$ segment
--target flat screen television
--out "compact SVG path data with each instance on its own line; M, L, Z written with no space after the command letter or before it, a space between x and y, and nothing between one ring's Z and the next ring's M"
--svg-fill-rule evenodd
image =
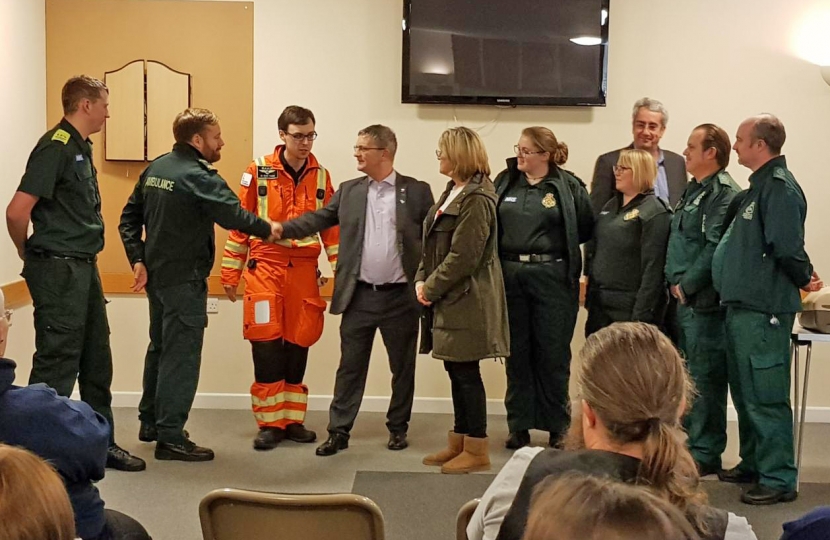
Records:
M609 0L404 0L403 22L402 103L421 103L568 106L604 106L606 101L609 12Z

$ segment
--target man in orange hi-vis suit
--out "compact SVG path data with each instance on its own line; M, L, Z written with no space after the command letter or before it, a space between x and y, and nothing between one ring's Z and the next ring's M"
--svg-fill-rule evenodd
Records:
M251 387L252 408L260 430L253 443L256 450L271 450L285 438L298 442L309 443L316 441L316 434L304 427L308 389L302 382L306 368L309 349L321 336L326 303L320 298L318 262L322 238L333 272L336 267L339 239L339 227L332 227L316 235L296 240L281 240L275 244L235 231L231 232L224 251L221 278L227 297L234 302L240 277L246 281L243 302L243 337L251 342L256 382ZM309 109L289 105L278 118L279 137L286 144L277 146L273 154L260 157L250 164L242 178L239 196L243 207L270 221L286 221L323 207L334 193L329 174L310 152L316 137L314 115Z

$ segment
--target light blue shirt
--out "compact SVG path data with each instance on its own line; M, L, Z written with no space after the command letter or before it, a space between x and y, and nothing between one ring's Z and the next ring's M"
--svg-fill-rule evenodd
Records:
M396 243L397 239L396 218L396 174L394 170L389 176L379 182L369 177L369 181L365 219L364 239L359 276L360 281L377 285L392 283L406 283L406 278Z
M666 172L664 164L664 155L662 150L660 150L659 159L657 163L658 167L658 171L654 187L655 195L667 203L670 202L669 192Z

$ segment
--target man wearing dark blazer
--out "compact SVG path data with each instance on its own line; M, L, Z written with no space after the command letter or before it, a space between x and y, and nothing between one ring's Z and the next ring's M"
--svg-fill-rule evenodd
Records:
M317 455L330 456L348 447L349 435L362 400L375 332L379 329L387 350L392 376L392 396L387 415L387 427L390 433L387 448L400 451L408 446L406 436L413 402L415 365L420 309L414 294L414 277L420 261L422 223L434 200L429 184L396 173L393 166L397 143L394 132L386 126L372 125L360 131L354 151L358 169L364 176L342 183L326 207L282 224L282 238L301 238L339 224L341 237L330 313L342 315L340 328L341 354L330 411L329 437L316 451Z
M658 174L655 184L655 194L674 208L687 186L687 177L684 158L680 155L660 148L659 143L665 131L668 120L668 112L660 101L645 97L637 101L634 106L632 116L632 125L633 143L626 148L643 149L652 154L658 166ZM590 192L590 197L595 215L599 214L602 208L616 193L613 168L617 163L621 149L600 155L596 162Z

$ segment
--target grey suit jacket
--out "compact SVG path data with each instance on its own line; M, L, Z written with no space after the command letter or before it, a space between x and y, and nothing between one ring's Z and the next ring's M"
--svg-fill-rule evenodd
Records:
M616 194L614 173L612 168L617 164L622 148L599 156L596 162L591 185L590 194L592 206L595 216L599 214L604 205ZM682 156L670 151L663 149L664 159L664 164L669 192L669 206L673 209L679 201L687 185L688 179L685 166L685 160ZM634 145L629 145L626 149L631 149Z
M284 228L283 238L301 238L339 224L340 228L340 240L333 295L330 310L331 314L342 314L350 303L359 276L364 237L366 206L370 179L365 176L344 182L339 187L327 206L282 224ZM429 184L398 173L396 179L396 213L397 245L406 277L414 291L414 277L421 259L422 227L425 217L435 201Z

